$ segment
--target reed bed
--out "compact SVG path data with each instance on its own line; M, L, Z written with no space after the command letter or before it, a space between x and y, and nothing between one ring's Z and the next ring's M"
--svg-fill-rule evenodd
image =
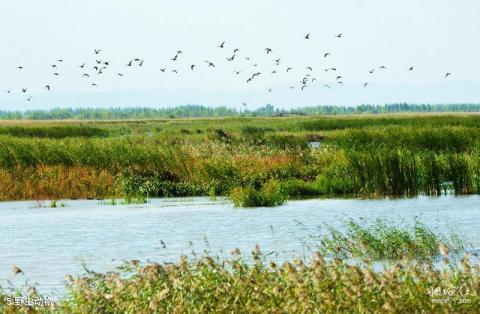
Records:
M7 300L14 295L5 291L0 291L0 312L5 313L206 313L395 313L476 313L480 305L480 267L471 264L466 256L458 263L450 262L442 269L436 269L428 262L398 262L377 272L370 263L352 264L340 259L326 259L318 252L308 262L298 259L278 265L272 261L268 263L257 246L249 258L243 258L238 250L234 250L230 259L225 260L209 256L191 259L182 257L178 263L168 265L155 263L141 265L138 260L126 263L119 272L99 273L92 271L81 277L66 276L67 286L67 295L48 307L7 305ZM17 291L16 295L28 295L31 299L39 296L34 288L27 286Z
M83 122L70 125L60 122L29 122L0 125L0 164L0 174L4 179L0 185L0 199L41 199L51 197L126 197L142 195L146 197L210 195L231 195L233 190L261 189L268 181L277 180L288 197L331 195L440 195L445 193L466 194L480 194L480 117L465 115L399 115L384 116L277 118L237 118ZM66 184L63 176L51 176L49 183L56 188L56 193L46 191L45 184L36 184L44 179L44 169L66 173L89 172L89 179L78 187L73 184ZM8 193L12 186L23 193Z

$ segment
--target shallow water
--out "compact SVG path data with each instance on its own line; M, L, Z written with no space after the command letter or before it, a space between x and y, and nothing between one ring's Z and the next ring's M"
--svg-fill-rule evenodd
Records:
M440 232L455 232L463 236L477 251L480 247L480 196L446 196L437 198L423 197L403 199L384 199L370 200L348 199L323 199L292 201L281 207L271 208L237 209L226 199L211 200L207 198L152 199L149 204L135 205L103 205L98 201L65 201L66 207L52 208L39 207L35 202L0 202L0 284L5 287L10 279L17 287L26 281L37 283L41 292L55 295L62 292L65 274L84 274L82 264L96 271L114 270L122 261L136 259L144 261L170 262L178 260L181 254L190 254L192 249L201 254L205 248L215 255L228 256L231 249L238 247L244 253L249 254L255 244L259 244L263 252L276 252L272 256L278 260L311 255L302 240L308 239L308 235L323 232L317 228L326 224L339 228L346 217L371 219L379 217L411 224L415 216L429 226ZM20 267L26 275L13 276L10 271L13 265ZM162 247L161 240L166 244L166 249Z

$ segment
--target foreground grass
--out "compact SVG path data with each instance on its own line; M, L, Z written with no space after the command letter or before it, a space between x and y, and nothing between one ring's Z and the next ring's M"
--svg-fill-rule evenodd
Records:
M452 264L442 270L435 270L430 263L399 263L380 271L375 271L371 264L351 265L340 259L326 260L318 253L307 263L297 259L277 266L274 262L266 263L260 251L257 247L252 254L253 261L246 261L240 257L238 249L230 260L223 260L206 256L192 261L182 257L178 263L169 265L151 264L142 266L136 261L126 264L120 273L103 274L92 272L87 276L74 279L68 276L68 294L52 307L42 308L11 307L5 304L5 294L0 293L0 312L5 313L206 313L398 313L475 313L480 306L480 267L469 264L467 257L458 265ZM35 291L30 290L31 297L35 297Z

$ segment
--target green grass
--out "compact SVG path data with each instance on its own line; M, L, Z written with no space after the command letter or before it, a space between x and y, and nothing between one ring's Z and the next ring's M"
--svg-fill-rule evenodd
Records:
M315 241L317 249L325 254L343 258L354 257L366 257L374 259L400 259L405 258L432 259L440 255L439 248L454 254L466 250L467 244L457 234L443 235L435 232L424 224L415 219L411 227L407 225L382 219L377 219L372 222L364 220L357 220L349 219L345 224L345 230L340 230L329 227L329 233L320 237Z
M239 187L256 190L270 181L278 181L288 197L335 195L439 195L445 192L459 194L480 194L480 115L453 114L395 115L323 117L265 118L242 117L209 119L139 120L63 122L56 121L14 122L0 122L0 177L4 183L0 188L0 200L24 198L36 199L78 197L110 198L181 196L231 195L233 189ZM76 182L65 182L60 175L52 175L62 171L83 179ZM307 144L312 141L321 143L320 149L311 149Z

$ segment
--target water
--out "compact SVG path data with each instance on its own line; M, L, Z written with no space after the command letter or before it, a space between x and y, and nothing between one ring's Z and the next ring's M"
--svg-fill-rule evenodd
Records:
M64 274L84 274L82 263L96 271L115 270L123 261L137 259L144 261L175 262L181 254L190 254L192 249L201 254L205 248L213 254L227 257L232 249L238 247L244 253L249 254L255 244L259 244L263 252L275 251L275 258L280 260L296 257L308 257L310 253L301 240L319 232L318 226L327 224L340 228L345 217L373 219L379 217L401 222L412 223L415 216L429 226L440 232L455 232L460 234L478 250L480 246L480 196L447 196L436 198L422 197L406 199L386 199L370 200L348 199L325 199L290 201L284 206L272 208L238 209L225 199L212 200L205 198L153 199L149 204L135 205L103 205L98 201L65 201L66 207L54 208L43 208L32 202L0 202L0 284L7 285L9 280L18 286L27 280L38 285L40 291L53 295L61 294L64 284ZM26 275L12 276L11 270L13 265L20 267ZM166 244L164 249L160 241Z

